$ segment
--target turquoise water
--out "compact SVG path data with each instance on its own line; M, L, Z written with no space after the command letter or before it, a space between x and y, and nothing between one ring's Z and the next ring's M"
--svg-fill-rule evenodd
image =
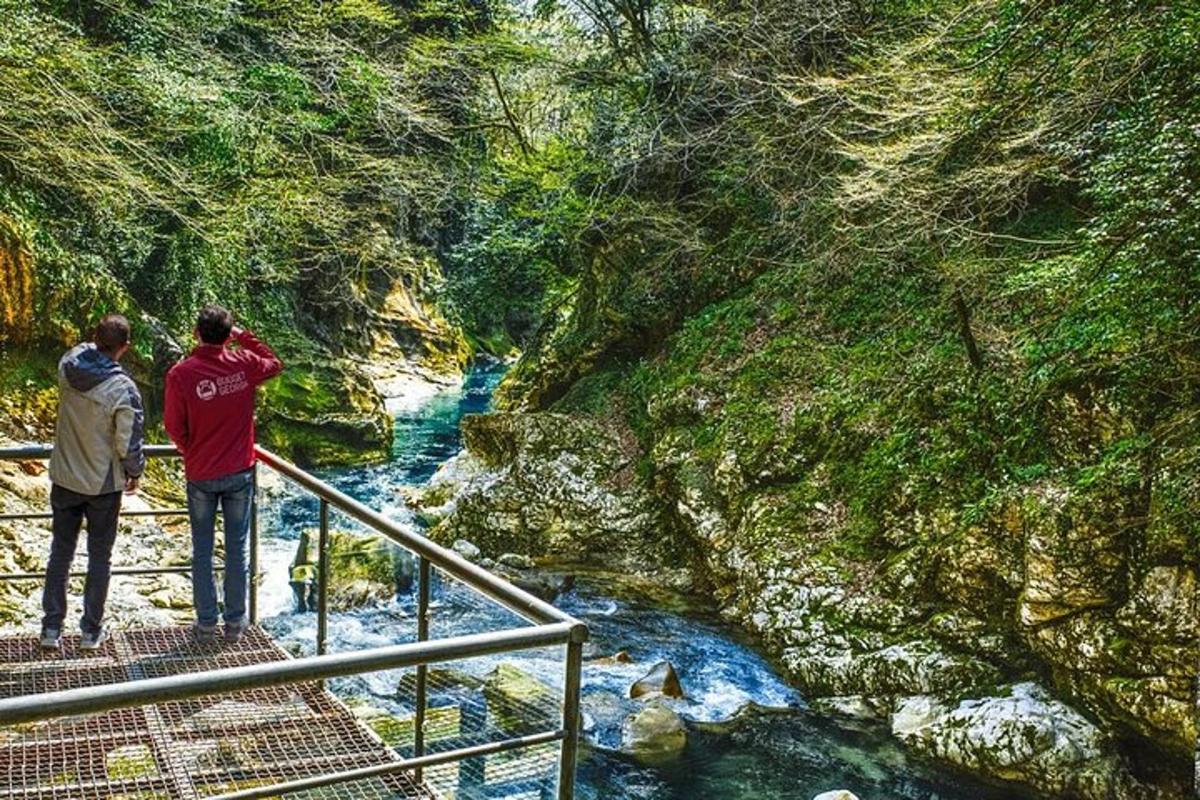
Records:
M998 791L910 760L879 726L830 720L808 710L802 698L753 645L703 607L669 612L625 589L618 592L601 576L581 577L575 589L557 601L588 624L593 635L586 654L595 657L626 650L634 663L585 663L582 697L588 745L580 762L579 796L591 800L807 800L822 791L846 787L864 799L958 800L1014 797L1011 792ZM322 473L339 488L405 524L417 527L398 490L427 482L440 464L460 450L459 422L464 414L486 411L501 374L496 368L472 371L462 387L442 392L416 410L397 416L394 455L388 464ZM315 526L317 504L281 487L267 493L263 503L264 561L269 577L261 595L265 628L300 652L314 651L316 615L292 613L285 571L300 530ZM678 758L653 766L640 763L618 751L621 721L640 704L627 698L628 686L660 659L675 665L688 697L673 704L689 725L688 746ZM412 598L402 596L391 602L329 616L330 651L355 650L413 639ZM441 637L517 625L519 619L460 587L440 584L435 592L432 636ZM473 660L457 666L481 676L501 661L511 662L548 684L561 688L561 652L534 651ZM332 682L332 689L345 697L404 712L394 693L399 674L379 673ZM352 527L335 517L334 526Z

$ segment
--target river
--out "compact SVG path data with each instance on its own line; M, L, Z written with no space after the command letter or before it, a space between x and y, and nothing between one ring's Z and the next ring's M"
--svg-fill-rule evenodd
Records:
M821 792L845 787L865 800L958 800L1012 797L1007 793L911 760L879 725L827 718L812 711L755 646L696 600L684 597L666 609L601 575L581 576L573 590L558 600L561 606L590 625L593 640L588 652L597 656L626 650L633 663L584 663L583 690L587 745L581 758L578 796L592 800L806 800ZM426 483L443 461L460 451L459 422L464 414L486 411L501 373L493 368L471 371L462 386L444 390L412 408L397 410L393 458L386 464L321 472L323 478L401 523L419 528L397 489ZM263 494L263 561L268 577L259 594L264 627L296 652L314 652L316 615L295 613L286 571L301 530L315 526L316 503L285 487L276 485ZM621 720L639 705L627 697L629 685L660 659L673 663L688 697L673 704L689 725L688 745L680 756L659 764L643 764L618 751ZM410 641L413 637L412 598L402 596L392 601L329 616L329 649L333 652ZM465 591L444 585L435 590L432 631L436 638L514 625L515 617ZM464 669L481 676L503 660L551 685L561 687L562 653L537 651L472 660ZM392 710L397 674L377 674L332 682L331 688L350 703L368 702ZM335 517L334 526L353 527Z

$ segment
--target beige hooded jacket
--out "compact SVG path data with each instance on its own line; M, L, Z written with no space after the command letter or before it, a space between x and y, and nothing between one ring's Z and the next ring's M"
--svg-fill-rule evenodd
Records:
M50 478L54 484L83 495L98 495L123 490L127 477L140 477L145 465L143 448L144 416L141 396L133 380L118 363L99 351L93 343L84 343L67 352L59 362L59 387L60 395L54 448L50 460Z

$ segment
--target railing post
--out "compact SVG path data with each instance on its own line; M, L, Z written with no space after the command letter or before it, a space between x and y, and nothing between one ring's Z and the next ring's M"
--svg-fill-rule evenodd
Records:
M322 497L319 508L318 571L318 607L317 652L319 656L326 653L327 626L327 609L329 565L328 543L329 531L329 502Z
M249 619L251 625L258 623L259 542L258 517L258 467L256 462L252 468L252 489L250 515L249 570Z
M429 560L423 556L419 558L417 622L417 642L427 641L429 634L429 605L431 589L431 566ZM427 703L427 664L419 664L416 670L415 710L414 717L414 757L421 757L424 753L424 727ZM419 767L415 772L416 781L420 782L423 777L423 770Z
M576 769L580 731L580 698L583 642L573 637L571 641L567 643L563 711L563 738L561 743L557 799L562 800L573 800L574 796Z

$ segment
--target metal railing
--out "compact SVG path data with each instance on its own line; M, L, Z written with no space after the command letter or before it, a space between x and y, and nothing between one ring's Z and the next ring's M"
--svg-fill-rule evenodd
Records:
M412 756L387 763L313 776L219 795L221 800L249 800L408 771L420 782L423 768L518 749L560 741L556 796L560 800L573 799L581 723L580 694L583 644L588 638L588 628L579 620L428 539L405 528L279 456L259 447L256 451L259 462L319 499L317 655L301 658L14 697L0 700L0 727L81 714L95 714L129 707L206 697L235 691L288 685L411 666L416 669ZM425 744L429 664L564 644L565 665L560 728L427 754ZM331 507L356 520L418 557L416 642L334 654L327 653L329 564L329 520ZM431 585L434 567L522 617L532 625L440 639L429 639ZM257 495L255 491L249 543L250 579L249 613L252 624L258 620L259 538ZM0 448L0 460L43 460L50 457L50 445ZM190 566L112 568L112 575L189 574ZM186 508L121 512L127 516L164 516L186 514ZM178 457L172 446L154 445L145 447L148 458ZM50 513L22 514L0 514L0 522L51 518ZM45 577L40 571L0 575L0 580L31 580Z

